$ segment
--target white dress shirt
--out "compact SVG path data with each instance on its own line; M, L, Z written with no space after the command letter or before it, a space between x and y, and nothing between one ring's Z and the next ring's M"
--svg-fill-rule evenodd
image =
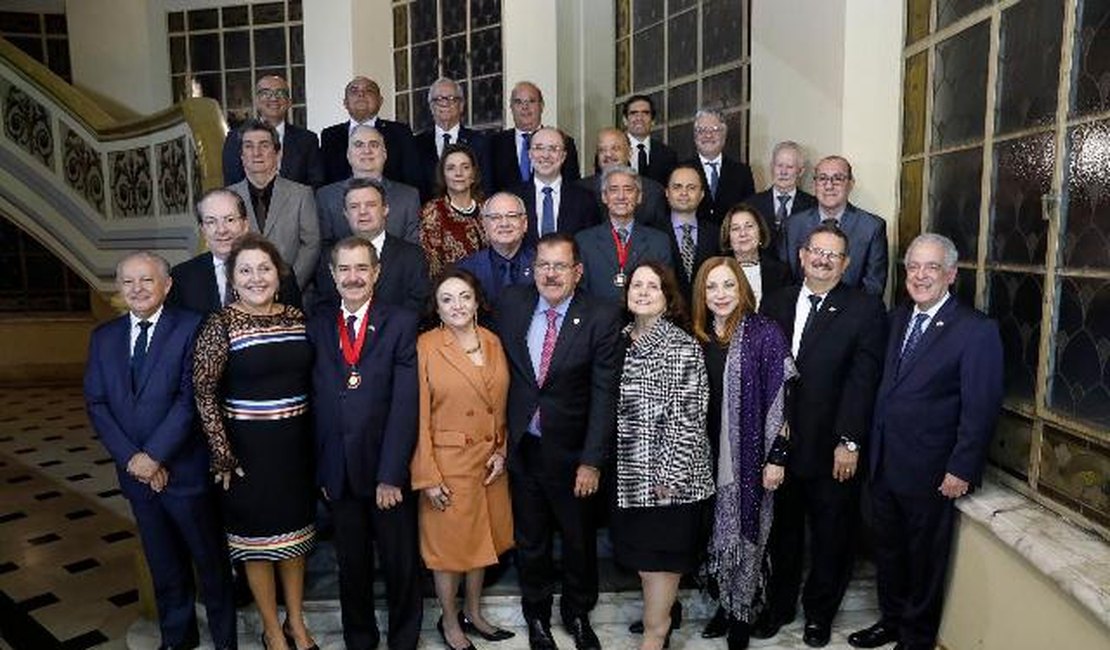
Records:
M630 165L633 169L642 174L638 167L639 145L643 145L649 164L651 160L651 149L650 136L639 141L634 135L627 134L630 145Z
M939 311L948 300L951 294L947 291L944 296L935 304L927 310L923 311L915 305L907 325L906 330L903 334L902 344L900 347L900 354L903 349L913 327L914 320L918 314L925 314L927 317L922 325L922 333L926 331Z
M226 267L225 260L219 258L213 254L212 261L221 305L228 305L227 294L228 289L227 284Z
M561 191L562 177L560 176L553 181L549 185L545 185L539 178L534 177L534 186L536 213L536 233L540 233L543 221L543 202L544 198L543 187L552 187L551 197L552 195L554 223L557 231L559 218L559 210L561 202Z
M450 140L450 144L457 144L459 140L460 123L450 129L446 130L437 125L435 127L435 140L438 157L442 157L444 148L443 135L447 134Z
M368 299L360 308L353 312L348 311L345 305L341 305L344 326L345 328L347 320L351 315L355 316L354 330L356 334L360 331L364 319L365 319L371 303ZM340 349L342 349L342 342L340 342Z
M151 324L147 331L147 338L146 349L149 350L150 343L153 339L155 329L164 307L160 306L150 317L144 319L140 318L133 313L129 313L130 319L130 335L129 346L130 356L134 355L134 348L138 337L141 331L139 324L143 319L147 321Z
M803 282L798 296L795 309L795 315L792 342L792 354L796 360L798 355L804 327L810 311L813 307L808 296L815 295L820 296L822 300L817 307L819 309L828 292L821 294L814 294Z

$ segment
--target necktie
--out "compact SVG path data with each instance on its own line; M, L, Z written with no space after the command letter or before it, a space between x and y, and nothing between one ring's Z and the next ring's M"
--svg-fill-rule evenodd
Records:
M357 337L356 335L355 324L358 318L354 315L349 315L346 320L346 328L347 332L348 340L353 344Z
M498 263L500 264L501 278L500 287L503 288L512 285L512 263L507 260L502 260Z
M542 219L540 233L541 237L556 230L555 221L553 199L553 188L546 186L541 189L543 194L542 211Z
M135 342L130 360L130 368L132 387L133 391L137 389L140 375L143 365L147 356L148 338L148 331L152 324L150 321L143 320L138 323L140 330Z
M255 206L255 217L258 225L259 233L265 235L265 227L268 216L268 207L267 202L264 197L260 197Z
M218 262L214 267L217 284L217 288L221 305L226 306L233 302L232 297L233 291L227 286L226 267L223 262Z
M682 236L680 252L682 262L687 278L693 279L693 271L695 252L695 243L693 237L693 224L687 223L681 224Z
M532 172L529 154L531 133L522 133L521 138L522 142L518 162L520 174L523 181L528 181L531 177Z
M839 227L839 223L837 219L833 218L826 218L821 221L821 225L828 226L832 226Z
M550 364L558 333L557 323L558 313L555 309L550 308L545 311L547 322L546 329L541 352L540 365L537 376L537 383L542 386L545 380Z
M787 209L787 203L790 199L789 195L782 194L777 196L779 204L775 214L776 226L780 226L784 219L788 216Z
M709 162L705 163L710 167L710 173L708 181L711 195L715 198L717 192L719 180L718 163L716 162Z
M637 172L642 175L646 174L649 165L647 153L645 145L642 142L636 145L638 149L637 164Z
M621 227L617 229L617 234L620 241L622 245L628 242L629 235L629 231L627 227Z
M920 340L924 331L924 324L929 317L928 314L920 313L915 316L910 332L903 347L898 363L898 368L911 359Z
M441 159L443 154L451 143L451 137L449 133L442 133L442 143L443 145L440 154Z
M811 295L807 297L811 304L811 306L804 323L802 333L803 337L810 327L818 311L820 304L823 299L821 296L815 295Z

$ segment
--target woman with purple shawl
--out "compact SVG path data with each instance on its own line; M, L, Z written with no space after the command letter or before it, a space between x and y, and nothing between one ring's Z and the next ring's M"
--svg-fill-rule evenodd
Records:
M703 263L696 276L693 293L693 331L703 346L710 387L708 427L716 466L717 491L707 565L721 605L716 619L728 619L728 650L748 648L750 626L761 608L767 571L765 550L773 515L773 491L782 483L787 454L787 433L784 416L785 383L797 375L786 338L774 322L754 312L755 300L739 263L732 257L713 257Z

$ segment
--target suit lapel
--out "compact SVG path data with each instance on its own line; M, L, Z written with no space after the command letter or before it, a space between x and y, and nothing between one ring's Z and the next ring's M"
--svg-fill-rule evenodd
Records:
M946 302L934 317L930 319L913 354L904 365L897 366L897 377L899 381L907 376L916 367L918 360L924 358L927 354L929 349L936 341L944 336L945 332L951 329L950 322L956 318L955 312L956 300L955 296L950 296ZM898 343L898 352L900 357L902 345L905 340L906 330L903 326Z
M549 366L547 376L551 377L565 358L572 347L585 319L584 311L579 298L576 294L572 299L563 320Z
M819 309L810 326L803 334L799 347L798 361L800 365L806 355L813 342L819 340L830 325L840 314L842 309L842 297L841 284L831 290L820 304Z
M168 309L164 309L154 329L153 336L149 342L147 350L147 354L140 372L139 379L134 391L136 398L140 395L148 382L155 367L160 365L162 357L167 346L167 341L176 326L176 318L174 312Z
M286 210L285 204L291 199L286 191L282 179L279 177L275 179L269 206L267 210L266 226L263 235L270 238L279 220L276 216L284 213Z
M503 321L502 330L504 334L502 338L503 347L507 356L515 358L521 367L530 370L530 377L533 383L536 383L537 372L532 362L527 340L528 331L531 325L532 317L538 303L538 292L533 290L528 293L529 300L519 303L518 314Z
M110 362L106 365L110 368L109 372L114 375L113 380L118 386L122 387L125 393L134 396L132 389L130 375L130 316L126 314L117 320L117 324L107 337L105 356Z
M481 368L470 361L465 355L453 336L445 330L441 330L440 346L438 352L446 362L457 370L471 386L474 391L486 405L493 406L491 397L481 373ZM480 331L478 334L480 342L484 338ZM492 359L487 359L487 363L492 363Z

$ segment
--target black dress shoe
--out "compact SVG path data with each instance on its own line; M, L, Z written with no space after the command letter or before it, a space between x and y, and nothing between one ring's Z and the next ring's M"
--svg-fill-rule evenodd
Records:
M750 634L751 638L763 640L774 638L779 632L783 623L773 616L766 615L760 617L751 628Z
M865 629L853 633L848 636L848 643L855 648L876 648L899 640L899 634L897 629L881 621Z
M310 646L302 649L298 648L297 644L289 627L288 628L289 622L287 618L282 625L281 631L286 640L287 644L291 650L319 650L318 644L314 643Z
M558 650L557 645L551 633L549 621L538 618L526 618L526 625L528 629L529 639L529 646L531 650Z
M458 614L459 623L464 632L468 634L475 634L487 641L494 642L498 642L510 639L515 637L515 633L511 631L500 628L494 627L492 632L488 633L484 632L471 622L461 610Z
M829 642L831 637L831 626L813 621L807 621L804 628L803 640L806 645L811 647L818 648L826 646Z
M749 647L750 633L750 624L734 620L729 623L727 635L727 646L728 650L745 650Z
M564 618L564 626L573 639L577 650L601 650L600 642L597 636L593 630L586 615L578 615L568 618Z
M447 639L443 625L443 619L441 615L437 622L437 629L446 647L450 650L476 650L475 646L467 639L467 645L461 648L455 648Z
M671 622L668 635L675 630L680 629L682 623L683 611L681 602L676 600L672 605L670 612L671 618ZM630 633L637 634L643 634L644 630L643 620L641 619L630 624L628 629Z
M715 612L703 629L701 633L701 638L708 639L719 638L726 635L728 630L728 618L727 614L723 608L718 606Z

